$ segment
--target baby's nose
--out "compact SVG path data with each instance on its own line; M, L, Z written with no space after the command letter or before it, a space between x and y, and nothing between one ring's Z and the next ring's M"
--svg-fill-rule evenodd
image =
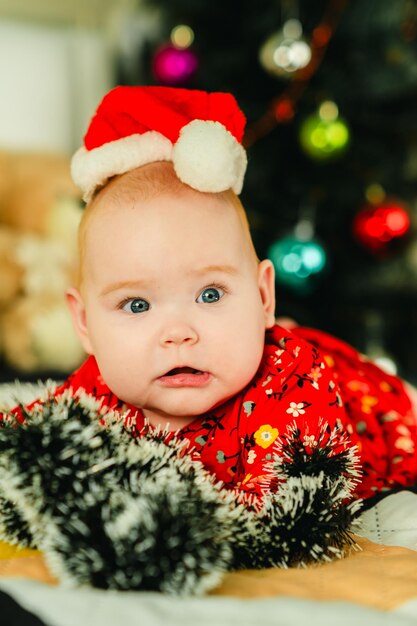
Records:
M189 325L185 323L179 322L169 326L165 328L161 335L161 343L163 346L176 345L187 343L191 345L197 342L198 336L196 331Z

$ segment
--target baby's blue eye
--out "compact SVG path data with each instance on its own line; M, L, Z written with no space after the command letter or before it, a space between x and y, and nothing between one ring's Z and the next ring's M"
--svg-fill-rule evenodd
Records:
M134 298L136 299L131 299L125 302L122 307L123 310L129 313L141 313L146 311L150 309L150 304L146 301L140 298Z
M199 296L196 301L200 303L213 303L219 301L223 296L225 292L220 288L211 287L203 290Z

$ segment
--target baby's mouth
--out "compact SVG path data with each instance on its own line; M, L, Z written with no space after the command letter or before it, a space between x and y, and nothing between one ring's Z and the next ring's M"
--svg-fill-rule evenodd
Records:
M206 385L211 379L211 375L210 373L186 366L176 367L170 370L163 375L159 377L159 383L167 387L201 387Z
M176 367L167 372L164 376L174 376L180 374L195 374L199 375L203 374L203 372L199 370L189 367Z

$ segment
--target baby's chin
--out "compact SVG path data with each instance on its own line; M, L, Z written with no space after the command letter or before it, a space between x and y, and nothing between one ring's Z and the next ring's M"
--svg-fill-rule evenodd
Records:
M212 404L208 405L200 405L193 407L194 406L184 407L154 407L150 408L146 407L142 407L142 411L145 417L151 415L165 419L173 419L179 421L182 419L191 421L204 415L214 408Z
M219 399L215 402L211 401L184 402L179 404L175 403L169 403L157 406L149 406L141 407L143 413L145 417L153 416L152 419L171 420L173 425L175 420L178 424L182 421L188 421L188 423L194 420L202 417L214 409L222 405L228 400L230 396L228 396L223 399Z

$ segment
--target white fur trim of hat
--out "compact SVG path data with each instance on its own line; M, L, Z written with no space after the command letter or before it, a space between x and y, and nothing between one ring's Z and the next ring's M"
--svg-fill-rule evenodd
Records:
M138 167L157 161L172 161L177 175L181 181L195 189L204 192L220 192L231 188L237 195L241 192L247 164L247 157L244 148L220 122L195 119L181 129L179 138L174 145L161 132L149 131L143 134L133 134L104 144L91 150L82 147L74 154L71 164L71 172L74 182L82 190L84 201L89 202L97 189L103 186L111 177L128 172Z

